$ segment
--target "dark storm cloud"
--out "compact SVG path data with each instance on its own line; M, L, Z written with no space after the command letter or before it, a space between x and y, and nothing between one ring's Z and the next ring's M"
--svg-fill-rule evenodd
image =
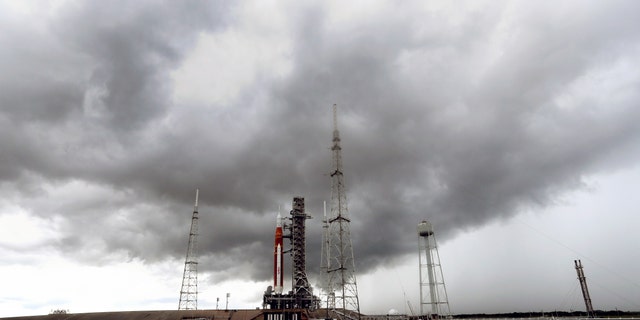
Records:
M637 71L623 70L633 74L628 83L620 83L624 96L615 106L603 105L600 97L572 91L572 87L602 71L612 68L621 60L638 61L627 49L638 46L638 35L627 32L638 26L625 3L617 7L600 8L593 6L579 9L578 16L567 20L565 13L571 9L522 4L496 11L480 9L459 25L437 19L422 25L442 32L418 34L419 27L394 16L346 30L333 30L313 12L306 21L320 21L297 42L295 72L277 96L288 106L277 117L289 117L314 128L313 119L322 119L332 101L344 105L341 111L345 170L352 214L354 218L353 235L357 258L363 271L415 248L414 226L425 217L432 220L445 240L458 230L479 226L497 217L509 217L525 208L544 206L554 202L567 191L583 185L583 178L594 173L615 168L610 158L630 156L627 150L638 143L637 108ZM557 101L567 97L572 105L566 108Z
M14 21L4 31L6 52L1 62L4 72L0 102L3 106L0 117L4 123L3 133L20 132L20 138L3 142L3 148L17 148L3 164L3 172L33 171L48 177L96 176L99 180L137 157L129 152L145 140L142 131L155 124L166 112L169 105L169 71L179 60L185 47L192 43L198 31L209 29L221 24L221 7L192 8L185 4L162 5L154 2L108 3L79 2L67 5L42 18L40 29Z
M221 23L220 12L215 12L223 8L194 6L186 3L169 3L143 2L129 3L124 1L118 4L87 2L62 14L58 19L60 23L53 26L55 34L74 51L88 57L91 65L91 71L86 83L89 89L97 87L106 91L99 104L104 107L105 124L112 130L131 130L147 124L165 113L168 106L170 91L167 81L168 72L182 56L182 51L193 43L194 33L202 29L207 29Z
M568 191L583 186L583 179L594 173L621 168L638 158L638 72L623 65L637 65L638 42L638 7L632 2L551 7L544 4L510 3L500 7L455 8L453 17L417 10L407 3L375 19L354 18L352 24L333 25L328 7L295 7L290 13L292 71L284 78L264 76L239 89L239 97L228 105L172 102L170 72L179 67L200 33L219 34L234 26L234 8L191 8L187 5L85 3L64 8L49 20L50 32L10 27L23 33L0 62L18 81L11 87L2 85L0 120L0 178L6 186L47 184L50 188L37 196L43 203L23 204L37 212L66 218L58 248L93 262L117 252L150 261L169 258L182 259L186 245L194 188L201 188L200 250L202 270L215 271L216 281L240 273L253 279L267 280L274 221L278 204L288 213L293 195L303 195L315 219L308 221L308 267L311 273L318 266L322 201L330 198L331 104L338 103L344 162L355 254L362 273L415 249L415 224L429 218L444 239L497 218L513 216L521 209L549 205ZM66 188L72 180L100 186L52 206L45 195L57 186ZM37 193L25 187L27 197ZM77 254L80 248L94 251Z
M11 10L4 10L7 19L2 19L4 26L0 41L4 50L0 62L3 72L0 100L0 146L1 150L0 181L7 186L18 186L28 199L23 202L25 207L45 216L61 215L69 221L60 245L71 253L82 247L102 248L106 252L113 250L130 250L133 256L156 257L172 247L164 244L163 238L157 239L158 229L154 223L173 221L163 218L163 213L176 211L167 209L166 202L137 206L138 201L157 201L164 198L162 193L150 200L147 191L135 188L144 184L135 181L150 178L132 174L141 167L153 166L150 161L160 138L153 131L167 114L171 93L169 73L181 59L184 51L192 46L198 33L224 26L229 7L213 3L197 6L185 3L141 2L112 3L79 2L65 5L55 10L37 9L37 23L29 24L8 14ZM52 203L34 203L46 190L37 186L50 184L52 189L68 187L67 182L79 179L106 186L108 200L95 198L86 190L72 199L57 199ZM106 231L104 227L117 220L118 213L137 208L136 219L128 219L133 225L115 223L115 232Z

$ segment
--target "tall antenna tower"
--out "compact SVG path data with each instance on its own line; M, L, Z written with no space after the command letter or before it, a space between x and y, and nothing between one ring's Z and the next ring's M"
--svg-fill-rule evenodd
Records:
M594 317L594 311L586 282L586 278L584 274L583 267L580 260L574 260L575 267L581 287L587 313L590 318Z
M432 224L426 221L422 221L417 227L419 238L419 266L420 288L420 315L424 316L426 311L430 318L437 317L447 317L451 316L448 300L445 284L435 237Z
M196 194L194 208L190 230L187 252L186 256L182 283L180 293L179 305L178 310L196 310L197 308L197 258L197 245L198 223L198 201L199 189L196 189Z
M328 309L342 309L343 312L349 310L357 312L358 319L360 313L355 271L355 263L350 233L350 221L348 214L342 163L340 140L337 124L337 105L333 104L333 144L331 149L333 156L333 170L330 175L332 184L331 195L331 208L327 223L328 224L327 279Z

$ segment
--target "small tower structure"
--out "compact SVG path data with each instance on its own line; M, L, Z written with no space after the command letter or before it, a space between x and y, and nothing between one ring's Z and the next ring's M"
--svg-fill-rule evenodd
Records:
M196 194L193 215L189 234L189 238L187 251L180 294L179 305L178 310L197 310L197 295L198 291L197 286L197 246L198 224L198 203L199 189L196 189Z
M420 315L423 316L427 315L431 318L441 317L451 317L447 294L438 251L435 235L431 223L423 221L418 224L417 229L419 237L419 266L420 288Z
M587 285L586 279L581 261L582 260L574 260L574 263L578 278L580 283L585 304L588 317L593 319L594 315L594 311L591 300Z
M326 273L327 278L325 291L328 303L327 308L336 311L338 315L352 318L345 311L354 311L359 319L360 312L355 270L355 262L350 232L350 219L348 213L342 162L340 139L337 123L337 105L333 104L333 132L332 159L333 167L331 173L331 200L330 215L327 221L328 226L327 255L328 259Z

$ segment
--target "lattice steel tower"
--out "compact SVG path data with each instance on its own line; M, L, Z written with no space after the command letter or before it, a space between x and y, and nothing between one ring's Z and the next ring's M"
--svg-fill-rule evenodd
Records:
M180 293L179 306L178 310L196 310L197 308L197 258L197 246L198 224L198 201L199 189L196 189L196 195L194 209L192 217L192 221L190 229L188 245L181 288Z
M451 314L438 251L432 224L426 221L422 221L417 227L419 238L419 266L420 288L420 315L429 315L432 317L450 317Z
M595 315L587 285L586 279L581 261L582 260L574 260L575 267L581 287L587 313L589 318L593 318Z
M339 132L337 126L337 106L333 104L333 144L331 149L333 156L333 170L330 175L332 183L330 215L328 219L328 241L327 282L326 290L329 296L327 308L349 310L357 312L359 318L360 313L355 271L355 263L350 233L350 221L348 214L344 180Z
M299 308L309 308L313 310L317 309L318 305L318 298L313 296L306 274L306 243L305 245L306 233L305 220L311 218L305 211L304 197L294 197L292 202L291 219L291 233L293 269L293 293L295 300L294 307Z

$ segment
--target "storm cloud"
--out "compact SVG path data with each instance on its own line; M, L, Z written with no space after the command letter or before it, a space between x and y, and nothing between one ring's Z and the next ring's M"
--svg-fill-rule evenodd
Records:
M569 191L585 187L588 176L624 169L638 161L640 141L640 71L640 3L631 1L585 2L434 2L377 3L367 8L341 3L287 4L277 8L209 2L76 2L41 7L29 13L0 7L0 70L0 193L5 201L55 223L57 235L47 245L89 265L125 258L153 262L184 257L195 187L201 190L199 250L202 270L213 273L215 281L237 276L237 270L255 281L269 279L268 259L277 207L288 212L292 196L303 195L314 218L308 222L308 265L318 265L323 200L330 200L331 105L338 103L346 185L358 271L365 273L414 250L414 225L425 218L433 222L444 241L489 222L555 204Z

